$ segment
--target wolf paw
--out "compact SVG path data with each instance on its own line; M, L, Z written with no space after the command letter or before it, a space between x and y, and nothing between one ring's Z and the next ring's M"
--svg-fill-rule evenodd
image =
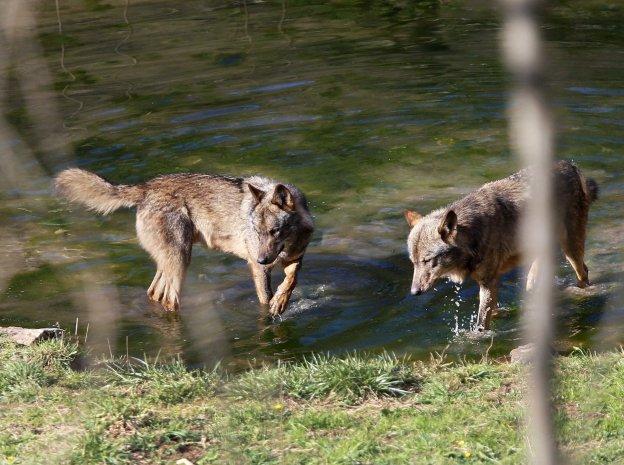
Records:
M272 316L277 316L281 314L285 311L288 304L289 296L283 293L278 293L273 296L270 302L269 307L269 311Z
M180 307L179 298L176 294L171 295L170 293L155 292L150 289L147 294L149 299L160 304L166 312L174 312L178 311Z
M177 298L176 299L163 301L160 302L166 312L176 312L178 311L180 306Z

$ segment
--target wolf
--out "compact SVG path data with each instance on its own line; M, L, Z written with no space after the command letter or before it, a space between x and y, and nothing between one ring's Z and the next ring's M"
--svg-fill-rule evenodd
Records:
M414 266L411 294L417 295L427 291L439 279L445 277L456 283L461 283L468 277L473 278L480 286L477 330L489 330L492 313L496 310L498 282L501 275L519 265L521 260L517 234L519 219L525 208L529 194L529 170L525 169L506 178L488 183L454 203L423 216L412 210L405 211L405 217L410 229L407 244L409 256ZM559 242L564 254L576 273L578 287L589 286L588 269L584 261L586 229L590 204L598 198L598 184L592 179L586 179L576 165L568 160L556 161L553 168L556 205L555 220ZM534 285L539 260L535 259L531 264L527 277L527 290Z
M313 220L304 194L294 186L259 176L233 177L205 174L172 174L160 176L139 185L116 185L93 173L72 167L58 174L54 182L56 192L71 202L77 202L98 213L107 214L123 207L136 207L136 231L140 243L156 263L157 271L147 292L149 299L160 303L167 311L179 311L181 289L191 257L193 243L203 243L206 247L235 255L248 262L260 303L268 306L270 315L277 316L284 312L296 284L303 257L314 230ZM285 277L274 293L271 286L271 269L278 265L283 267Z

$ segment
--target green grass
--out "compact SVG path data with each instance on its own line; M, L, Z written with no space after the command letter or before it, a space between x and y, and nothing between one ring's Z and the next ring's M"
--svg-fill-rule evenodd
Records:
M339 358L320 355L314 355L299 364L281 365L250 371L229 382L227 392L239 398L262 398L278 396L286 396L296 399L308 400L327 398L343 404L352 404L359 403L369 398L389 396L394 397L405 395L418 389L419 377L406 361L387 354L366 358L354 354Z
M523 398L526 388L524 367L492 361L477 363L447 363L438 358L425 363L383 355L313 356L302 362L269 366L234 375L220 371L187 370L179 359L165 363L131 359L102 362L95 370L76 372L71 367L80 350L73 344L56 340L24 349L0 339L0 464L160 464L171 464L183 457L196 464L445 464L522 463L525 451L523 431ZM598 355L577 352L557 360L556 417L561 448L579 464L624 463L624 358L620 352Z

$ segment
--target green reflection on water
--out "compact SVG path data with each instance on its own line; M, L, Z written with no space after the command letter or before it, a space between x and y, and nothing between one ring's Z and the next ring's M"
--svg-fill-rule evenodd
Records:
M457 353L479 353L481 345L452 338L456 318L465 329L476 304L475 287L467 283L458 294L447 284L419 300L406 297L410 271L404 252L405 229L401 211L408 207L426 211L449 202L485 182L511 173L517 166L507 146L505 99L509 85L498 51L499 16L483 2L397 1L310 2L300 1L236 4L190 1L176 3L152 0L128 5L126 24L123 2L62 2L63 37L58 36L53 4L41 5L38 31L73 151L73 164L93 170L117 182L139 182L159 174L184 171L266 175L295 183L307 193L318 224L290 318L270 326L258 322L253 290L244 264L232 258L196 249L185 292L185 311L173 323L145 301L143 294L154 268L134 238L132 213L120 212L106 218L76 217L64 206L55 214L40 209L24 215L17 197L0 200L0 219L26 240L28 266L15 274L0 301L3 320L27 324L56 321L69 326L80 313L68 295L82 287L76 276L86 270L118 286L119 304L112 310L121 347L128 335L134 351L184 350L189 360L200 361L213 352L233 361L259 357L293 357L310 350L390 349L424 355L453 341ZM623 61L614 59L624 51L623 8L618 2L566 1L547 13L545 24L553 98L560 127L560 156L574 159L602 185L602 200L592 208L587 258L594 280L607 284L621 281L622 245L621 223L622 177ZM602 311L620 306L610 289L606 299L594 298L590 306L566 299L562 336L570 344L594 344ZM518 342L519 312L513 309L497 322L496 352L501 353ZM31 121L17 96L10 95L9 121L27 138ZM515 309L519 304L520 276L507 278L502 293L503 305ZM49 300L59 309L53 316L44 309ZM59 62L61 44L65 48L64 71ZM563 266L560 275L571 281L571 271Z

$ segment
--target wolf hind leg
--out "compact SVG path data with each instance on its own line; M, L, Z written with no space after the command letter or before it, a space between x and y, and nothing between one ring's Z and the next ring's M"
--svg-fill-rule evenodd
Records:
M162 274L160 270L157 270L157 271L148 289L147 293L148 295L152 300L157 300L152 297L155 293L156 292L156 288L159 286L159 282Z
M582 252L574 251L570 253L564 251L567 260L573 268L577 277L577 286L580 288L584 288L590 285L588 274L588 268L583 259L584 253Z
M574 270L577 277L577 287L584 288L590 285L588 275L588 269L584 261L586 233L587 215L587 208L577 214L579 215L572 218L566 219L565 226L565 231L562 235L561 240L561 244L562 250L567 260Z
M186 266L182 264L180 260L171 260L166 263L159 262L159 267L147 293L148 297L152 300L160 303L167 311L177 311L180 307L180 296L182 283L185 275Z
M141 244L156 262L157 270L147 294L150 299L159 302L167 311L175 311L179 309L181 288L191 257L193 238L193 224L184 210L144 210L137 212L137 234Z

